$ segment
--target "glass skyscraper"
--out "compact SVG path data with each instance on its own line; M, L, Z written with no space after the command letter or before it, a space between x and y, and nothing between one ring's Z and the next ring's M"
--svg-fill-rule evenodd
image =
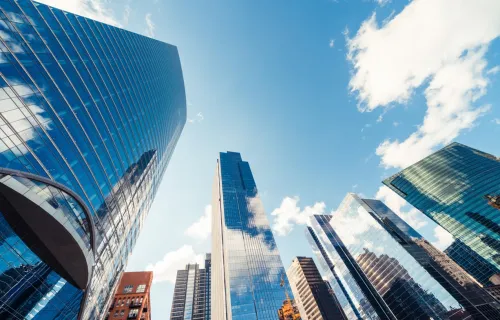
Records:
M482 258L490 267L475 268L473 263L463 256L457 260L458 255L450 254L458 263L484 285L490 284L489 278L500 271L500 159L494 156L458 143L453 143L385 180L384 184L390 188L449 232L460 242L456 246L465 245ZM473 256L469 254L470 260L475 260Z
M186 121L186 101L180 61L176 47L142 36L28 0L1 0L0 5L0 319L100 319L106 315L111 297L141 229L144 220Z
M348 301L346 314L352 319L470 319L498 319L500 315L497 302L480 287L478 283L450 259L423 239L418 233L378 200L364 200L353 194L348 194L334 215L320 215L311 217L311 224L316 243L314 247L319 259L325 261L333 267L326 270L327 274L333 269L336 275L329 279L335 294ZM357 313L351 311L354 307ZM323 249L317 250L320 245Z
M223 320L275 320L278 316L278 311L286 300L285 289L291 297L291 292L283 265L271 230L248 162L243 161L239 153L228 152L221 153L217 163L213 187L212 208L212 306L212 319Z

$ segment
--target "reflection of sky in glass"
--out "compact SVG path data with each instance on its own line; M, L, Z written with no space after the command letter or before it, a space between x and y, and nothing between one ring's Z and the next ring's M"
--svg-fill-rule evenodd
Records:
M500 253L498 243L500 243L500 212L486 197L500 194L500 160L493 156L457 143L453 143L384 181L385 184L418 209L434 220L463 243L479 254L495 268L496 272L500 272ZM475 275L484 285L492 274Z
M102 314L130 254L169 160L186 120L186 102L181 68L177 49L170 45L27 0L2 0L0 4L0 112L0 166L36 174L57 181L77 193L89 208L95 223L96 253L93 279L87 291L88 297L84 318L96 318Z
M336 297L346 316L349 320L362 319L360 313L350 297L348 292L337 273L337 269L328 258L328 255L325 251L323 246L319 241L316 234L310 226L305 231L306 237L311 246L313 253L319 261L322 277L329 282L332 289Z
M370 280L372 284L388 304L399 319L402 315L397 313L400 307L394 300L414 299L417 307L414 316L426 314L435 318L445 318L447 311L461 308L461 306L415 259L367 210L366 205L355 195L349 194L344 200L339 209L331 218L329 223L350 253ZM398 290L397 295L393 292Z
M84 293L70 284L39 259L15 233L4 218L0 211L0 306L0 319L76 319L79 310L79 306ZM75 307L67 309L71 305Z
M369 299L364 292L360 285L356 280L351 270L348 266L349 262L342 258L337 251L338 243L333 236L331 229L325 228L323 225L328 223L331 217L329 216L320 216L318 215L311 218L311 225L319 241L324 249L325 259L327 258L333 265L339 282L343 287L353 306L361 317L363 319L381 319ZM344 308L348 314L349 308Z
M222 198L224 213L224 250L228 267L226 271L226 275L229 281L230 309L233 319L276 319L278 310L285 299L284 288L280 287L281 277L285 277L285 285L290 295L291 293L279 253L260 198L257 193L256 185L248 163L243 161L238 153L220 153L220 159Z

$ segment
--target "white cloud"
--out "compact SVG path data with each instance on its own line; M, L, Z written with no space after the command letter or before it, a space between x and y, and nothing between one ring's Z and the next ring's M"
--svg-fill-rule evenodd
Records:
M394 120L393 125L395 127L397 127L401 124L399 122L395 121Z
M434 230L434 236L438 239L434 242L432 242L433 245L442 251L443 251L450 245L451 245L454 240L453 236L440 226L437 226Z
M115 19L113 11L107 7L105 0L36 0L39 2L79 15L102 22L116 26L121 26L121 24Z
M205 208L204 213L199 219L187 228L184 234L190 237L197 239L204 240L208 238L211 233L212 206L208 204Z
M375 1L378 5L383 6L391 2L391 0L375 0Z
M500 118L497 118L492 120L493 122L494 123L498 125L500 125Z
M487 73L489 75L491 74L495 74L499 72L500 70L500 65L499 67L498 65L488 70Z
M199 123L203 121L204 119L204 114L203 116L202 112L198 112L194 118L189 118L186 120L190 123Z
M348 59L353 65L353 75L350 82L350 90L358 95L360 111L371 111L381 107L389 107L395 103L406 103L412 96L416 88L427 84L425 92L428 108L422 125L404 141L394 140L386 140L376 149L384 167L403 167L411 164L432 152L438 146L446 144L458 136L462 130L473 127L475 120L487 110L488 106L478 106L474 103L485 94L489 79L487 75L496 72L494 67L489 74L486 69L487 63L484 57L489 43L500 35L500 2L495 0L468 1L464 0L420 0L413 1L405 7L403 11L379 27L377 23L375 14L365 21L352 39L347 39Z
M192 246L188 245L184 245L177 250L166 253L163 259L153 264L149 264L146 268L147 271L153 271L153 279L154 283L159 282L167 281L175 284L177 270L184 269L186 264L192 263L196 263L201 264L204 260L204 254L196 254Z
M285 197L282 201L280 207L275 209L271 214L274 218L272 229L278 236L284 236L288 234L293 230L294 224L298 224L303 225L308 223L309 217L315 214L324 214L326 206L324 202L317 202L312 206L307 206L302 210L298 207L299 197Z
M335 39L330 39L329 46L331 48L333 48L335 44Z
M152 20L152 15L151 13L147 13L145 17L145 21L147 26L147 28L145 31L145 35L149 37L154 37L155 24L154 23Z
M406 201L386 186L379 187L379 189L375 197L376 199L380 200L385 203L388 207L415 229L420 229L427 225L429 220L426 216L406 202ZM402 210L405 208L409 208L409 210Z
M122 17L123 22L123 25L126 26L128 24L131 12L131 9L130 5L126 4L124 8L123 19Z

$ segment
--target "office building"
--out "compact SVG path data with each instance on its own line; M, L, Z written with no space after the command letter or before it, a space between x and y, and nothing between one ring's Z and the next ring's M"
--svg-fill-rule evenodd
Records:
M303 320L336 320L347 319L335 296L330 290L329 282L324 281L313 259L308 257L296 257L287 271L287 275L290 283L297 307Z
M353 286L356 286L356 282L350 273L345 264L337 264L337 267L330 258L325 248L312 227L308 226L305 230L305 235L320 266L321 274L325 281L329 286L330 293L335 296L346 318L350 320L353 319L363 319L363 315L367 312L372 312L373 307L368 303L366 299L362 298L363 302L361 305L351 298ZM347 287L343 284L346 280L350 281L351 286ZM358 285L358 292L361 290ZM362 310L366 308L366 312ZM361 295L362 293L357 293Z
M475 251L458 239L455 239L452 243L444 252L478 281L482 284L487 286L491 284L490 278L497 273L496 268L479 254L475 252Z
M210 254L207 254L205 260L205 269L200 269L198 264L187 264L184 270L178 270L177 274L171 311L170 320L183 320L187 319L194 320L206 320L210 319L210 283L211 259Z
M28 0L1 0L0 5L0 247L0 278L10 278L0 286L0 319L103 319L106 315L115 290L186 121L186 101L182 73L177 48L161 42Z
M286 298L285 291L291 292L282 262L271 230L248 162L243 161L239 152L220 153L217 163L213 187L212 208L212 306L212 319L222 320L243 319L276 320L278 311ZM283 286L280 284L283 277Z
M153 277L153 272L124 272L118 286L113 300L109 308L107 319L128 319L151 320L151 306L150 293Z
M500 159L494 156L458 143L453 143L385 180L384 184L449 232L456 240L455 247L448 254L468 272L484 285L490 285L489 278L500 271L500 196ZM455 249L467 254L465 255L454 253ZM481 261L481 266L476 267L476 261Z
M413 319L431 318L436 319L466 319L472 317L476 319L500 319L499 305L473 278L448 257L430 244L379 200L361 199L353 194L348 194L334 215L319 215L311 218L311 225L317 241L324 247L318 258L331 261L338 277L330 281L335 292L335 281L340 281L362 318ZM373 309L373 314L366 313Z

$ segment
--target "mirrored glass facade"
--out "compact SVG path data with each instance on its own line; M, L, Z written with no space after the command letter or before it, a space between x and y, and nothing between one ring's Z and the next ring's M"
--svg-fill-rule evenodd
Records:
M212 221L212 319L265 320L275 320L278 316L278 312L286 298L285 289L291 297L291 292L282 262L260 198L258 194L256 184L249 166L248 162L243 161L239 153L228 152L220 154L217 165L213 188Z
M446 313L447 316L456 319L471 317L474 319L500 319L500 304L491 297L473 277L469 274L454 261L444 253L425 240L422 236L391 210L382 202L378 200L361 199L363 206L398 243L403 248L448 292L459 302L462 307L461 309L455 309L451 312ZM378 266L373 266L373 260L365 258L363 264L372 264L371 268L376 269ZM376 278L375 282L380 281Z
M488 279L496 273L500 273L500 159L494 156L457 143L453 143L385 180L384 184L390 188L445 229L463 244L484 259L491 267L477 269L472 267L473 263L467 263L468 258L456 259L456 255L450 255L480 282L485 285L491 284Z
M177 48L159 41L27 0L1 0L0 5L0 167L32 174L54 182L77 195L88 212L88 217L80 213L75 205L49 183L47 187L31 182L21 183L32 192L50 199L38 206L46 211L55 210L51 217L63 226L80 247L82 253L90 252L92 268L86 286L81 285L86 278L68 266L57 266L49 256L57 260L57 253L46 249L51 246L38 246L29 232L23 232L23 226L11 219L11 208L0 206L0 278L9 278L0 285L0 319L101 319L105 314L111 297L141 229L144 220L186 121L186 101L182 73ZM7 294L16 287L17 297Z
M497 303L480 288L479 284L445 255L428 243L414 230L385 206L382 202L375 200L363 200L353 194L348 194L334 215L322 215L312 217L312 228L318 240L324 248L323 252L333 265L338 276L363 319L384 319L388 318L405 319L469 319L472 315L473 319L496 319L500 316Z

